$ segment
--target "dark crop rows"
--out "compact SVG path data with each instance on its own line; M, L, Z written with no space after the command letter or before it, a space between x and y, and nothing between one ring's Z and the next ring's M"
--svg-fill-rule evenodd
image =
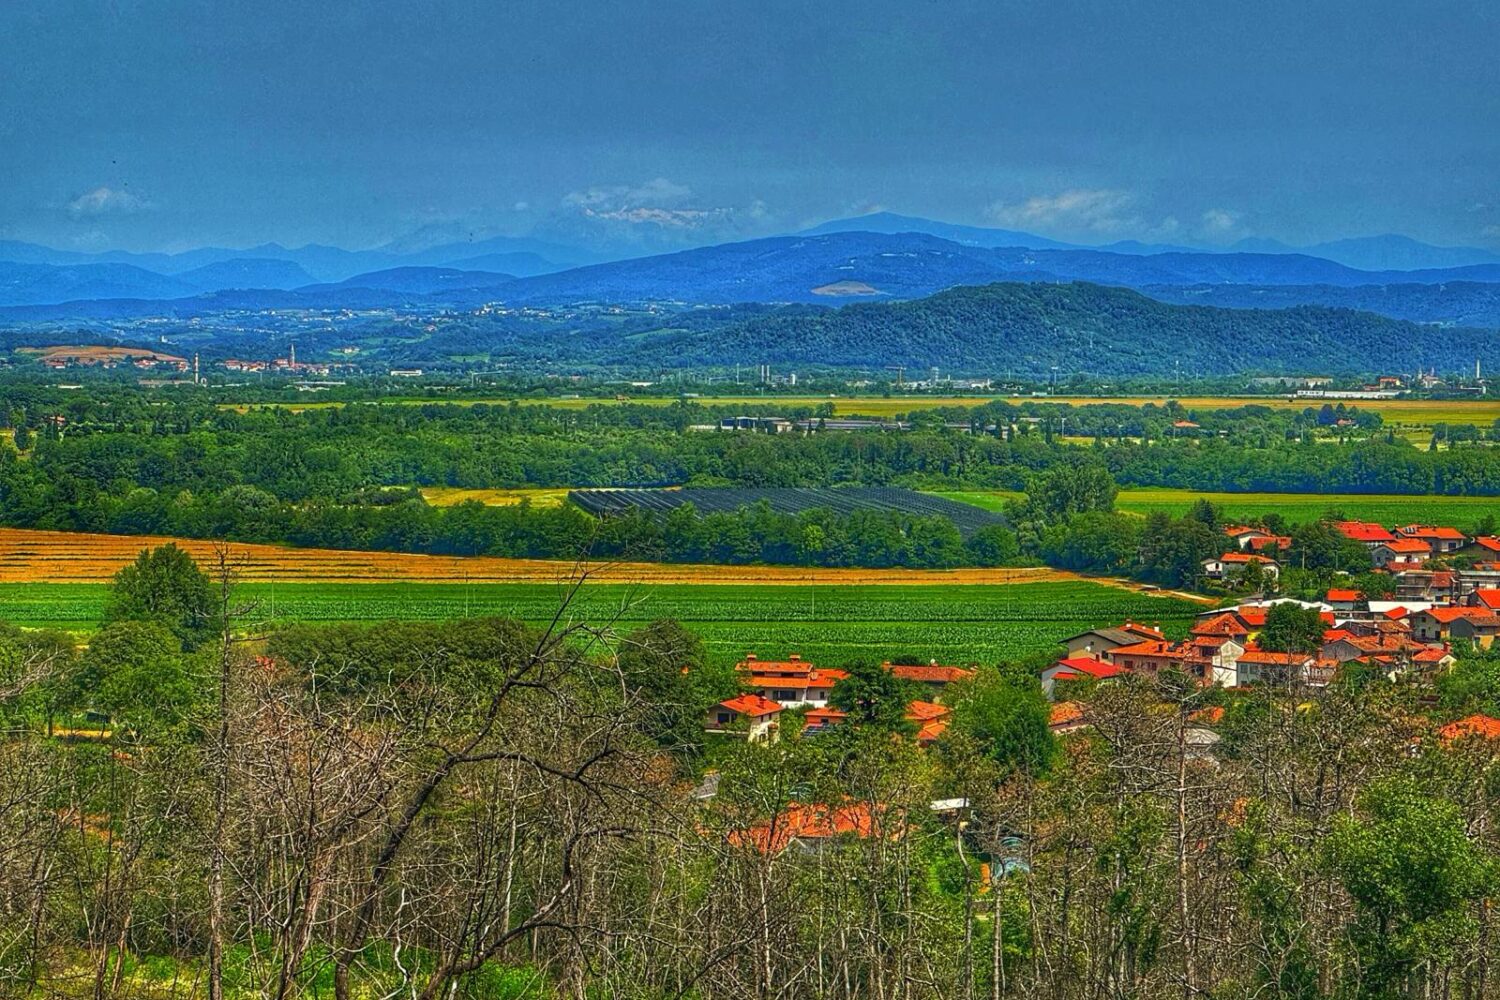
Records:
M965 537L988 525L1005 523L1000 515L945 498L899 488L877 487L809 488L747 488L714 487L668 490L638 489L574 490L569 495L569 501L595 515L625 512L633 509L664 512L689 503L700 513L728 513L763 502L778 513L796 514L815 509L827 509L839 514L848 514L858 510L901 513L916 516L939 516L949 518Z

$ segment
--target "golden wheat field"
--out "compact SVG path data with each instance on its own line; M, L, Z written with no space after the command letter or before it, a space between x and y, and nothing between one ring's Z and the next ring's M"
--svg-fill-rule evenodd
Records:
M228 561L237 579L247 582L355 583L408 582L451 583L553 582L573 578L582 567L566 561L416 555L399 553L301 548L227 542ZM1082 579L1075 574L1046 568L926 570L835 569L773 566L723 566L621 562L589 565L589 578L611 583L828 585L1001 584L1056 582ZM123 536L0 528L0 584L104 582L145 548L175 541L207 569L217 563L215 542L154 536Z

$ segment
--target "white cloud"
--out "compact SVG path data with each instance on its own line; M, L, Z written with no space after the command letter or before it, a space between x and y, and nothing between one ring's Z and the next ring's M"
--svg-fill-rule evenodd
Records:
M566 204L586 208L594 208L606 211L645 207L668 208L679 206L691 199L692 191L686 186L660 177L638 185L596 186L570 193L563 198Z
M734 217L737 209L725 207L698 208L692 204L693 192L689 187L664 178L657 178L637 185L595 186L566 194L563 203L586 218L669 229L698 228ZM764 206L760 207L756 215L764 215Z
M1201 218L1202 226L1206 233L1216 235L1226 235L1233 232L1237 227L1241 217L1238 213L1222 208L1213 208L1204 212Z
M989 216L1002 224L1021 227L1053 227L1075 231L1085 230L1103 234L1119 233L1123 230L1140 227L1140 220L1129 211L1135 199L1129 192L1111 189L1070 189L1054 195L1038 195L1017 203L995 202L988 210Z
M101 185L74 198L67 206L67 211L76 218L91 217L112 214L130 214L150 207L148 202L130 191Z

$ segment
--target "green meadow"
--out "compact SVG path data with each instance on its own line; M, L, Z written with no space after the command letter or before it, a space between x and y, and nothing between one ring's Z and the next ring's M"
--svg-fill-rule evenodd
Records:
M1361 494L1304 494L1208 492L1159 488L1121 490L1116 504L1119 510L1143 515L1158 510L1177 516L1187 512L1197 499L1207 499L1220 508L1226 521L1240 520L1276 513L1293 522L1313 521L1329 513L1338 513L1348 518L1390 524L1419 522L1444 524L1464 528L1475 524L1488 515L1500 516L1500 497ZM1006 502L1019 495L1008 491L959 491L940 495L992 510L1002 510Z

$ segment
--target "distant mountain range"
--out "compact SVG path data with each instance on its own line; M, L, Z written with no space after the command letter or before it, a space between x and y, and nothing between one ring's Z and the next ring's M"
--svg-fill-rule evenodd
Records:
M1390 234L1344 239L1300 247L1269 239L1244 239L1227 248L1162 244L1125 240L1102 245L1070 244L1019 231L952 224L887 212L881 212L822 223L797 235L820 235L838 232L922 233L963 244L985 247L1021 247L1035 249L1079 249L1131 254L1151 254L1167 252L1210 253L1294 254L1321 258L1365 271L1416 270L1500 263L1500 253L1479 248L1434 246L1402 235Z
M1500 263L1415 271L1362 271L1324 259L1294 254L1171 252L1136 254L1094 250L981 247L916 233L889 234L842 232L823 235L776 237L597 265L518 280L506 289L507 302L676 300L695 303L757 302L824 302L864 298L913 298L954 286L998 281L1082 281L1131 287L1212 284L1234 284L1350 287L1387 284L1438 284L1451 281L1500 282Z
M687 304L829 303L920 298L949 288L998 282L1086 282L1137 289L1163 301L1254 308L1318 305L1358 308L1419 322L1500 326L1500 257L1477 249L1431 247L1399 236L1325 244L1330 253L1373 261L1449 260L1441 267L1361 269L1328 257L1278 250L1207 251L1127 242L1104 248L1075 247L1015 231L953 225L886 213L826 223L804 234L758 239L625 260L597 261L576 248L516 236L426 245L418 239L364 252L312 245L291 250L272 243L244 251L208 248L176 254L80 253L0 241L0 318L27 321L198 314L216 310L285 307L336 308L464 306L493 301L520 304L675 302Z
M382 248L356 251L311 244L293 249L272 243L240 250L210 247L172 254L113 251L94 253L57 250L35 244L0 240L0 264L50 266L125 265L159 276L179 276L208 267L238 261L276 261L294 265L304 272L299 283L338 282L362 273L404 266L448 267L529 275L552 272L599 261L598 256L579 249L525 238L497 237L482 240L457 242L413 249ZM0 295L8 288L7 271L0 271ZM215 290L234 287L283 287L275 286L220 284ZM233 269L224 272L224 280L230 280ZM15 301L7 296L4 301L11 305Z
M953 289L915 301L853 304L841 309L789 307L772 314L714 328L661 333L598 346L606 363L711 365L744 364L873 367L903 364L915 370L937 365L953 371L1045 373L1054 365L1064 371L1124 375L1180 371L1184 376L1317 371L1329 374L1471 368L1477 357L1487 369L1500 365L1500 332L1492 330L1444 330L1353 311L1307 307L1271 310L1245 310L1164 304L1130 290L1086 284L1065 285L1006 283Z

